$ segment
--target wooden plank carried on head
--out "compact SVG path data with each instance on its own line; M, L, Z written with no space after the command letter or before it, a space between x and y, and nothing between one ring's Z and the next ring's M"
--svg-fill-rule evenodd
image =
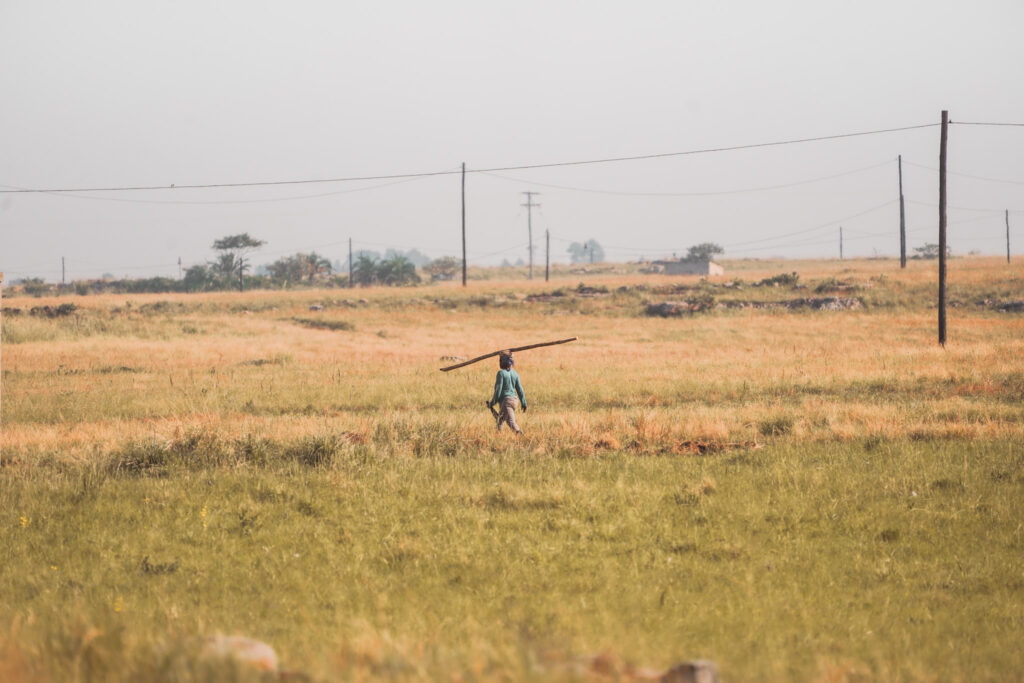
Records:
M562 344L578 340L578 336L564 339L521 346L503 349L483 355L449 366L440 368L441 371L445 372L469 365L498 355L507 351L514 352L555 345Z

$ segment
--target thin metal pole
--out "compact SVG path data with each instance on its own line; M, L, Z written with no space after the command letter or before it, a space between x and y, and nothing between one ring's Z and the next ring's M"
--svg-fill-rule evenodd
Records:
M938 305L938 338L940 345L945 346L946 340L946 237L947 219L946 211L947 191L946 180L948 128L948 110L942 110L941 117L940 152L939 167L939 280Z
M465 192L466 174L466 166L464 162L462 164L461 186L462 220L462 286L467 287L467 262L466 239L466 196Z

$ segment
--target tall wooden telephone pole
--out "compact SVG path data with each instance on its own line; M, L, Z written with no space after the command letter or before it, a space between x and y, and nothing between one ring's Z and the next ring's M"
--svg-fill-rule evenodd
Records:
M1008 265L1011 261L1010 242L1010 229L1008 217L1008 208L1005 212L1006 232L1007 257L1007 261Z
M548 282L549 280L550 262L550 237L549 230L545 230L546 241L546 245L545 272L545 281Z
M539 195L539 192L526 191L521 193L527 195L527 202L521 205L528 209L528 224L529 246L529 279L533 280L533 254L534 254L532 238L532 208L541 206L533 201L533 195Z
M941 117L940 152L939 167L939 280L938 305L938 338L940 345L945 346L946 338L946 252L947 248L946 235L947 222L946 207L947 196L946 183L947 150L948 130L948 110L942 110Z
M902 156L898 155L899 192L900 228L900 268L906 268L906 242L905 219L905 213L903 187L902 180Z
M464 162L462 163L461 186L461 200L462 232L462 286L467 287L467 264L466 241L466 209L465 192L466 166Z

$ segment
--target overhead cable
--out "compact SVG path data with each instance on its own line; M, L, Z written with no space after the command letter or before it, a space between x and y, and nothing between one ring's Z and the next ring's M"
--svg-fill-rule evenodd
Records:
M693 197L726 195L765 191L794 187L847 176L891 164L894 160L887 161L836 174L782 184L766 186L717 191L695 192L633 192L584 188L517 179L488 172L480 172L486 175L508 181L578 192L624 196L657 197Z
M769 142L662 153L575 161L546 163L476 169L467 169L465 173L481 173L535 169L633 161L742 150L831 140L935 127L940 123L930 123L917 125ZM461 170L438 171L367 176L255 182L172 185L163 185L78 188L55 188L47 189L21 188L0 190L2 194L138 191L161 191L181 189L201 189L291 185L400 179L462 174Z

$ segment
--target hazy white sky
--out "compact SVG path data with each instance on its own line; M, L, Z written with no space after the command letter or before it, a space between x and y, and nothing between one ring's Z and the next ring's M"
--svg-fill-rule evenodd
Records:
M934 123L947 108L953 121L1023 123L1024 5L1020 0L827 0L449 1L111 1L0 0L0 189L92 188L236 183L358 177L502 167L688 151ZM939 132L937 127L805 144L611 163L467 175L469 262L490 263L527 257L527 218L522 191L539 191L533 224L537 263L543 262L543 231L552 235L552 260L565 261L568 242L597 238L612 261L665 256L706 240L724 245L727 257L838 256L838 226L843 225L846 256L898 254L897 155L902 153L910 248L937 241L937 175ZM214 239L243 231L267 241L255 264L311 248L333 259L346 259L349 237L358 249L417 248L431 256L460 255L460 177L445 175L415 179L213 189L0 195L0 272L59 280L62 255L69 277L176 275L179 256L188 265L209 260ZM1004 209L1008 209L1016 252L1024 242L1024 128L954 125L950 127L949 240L954 253L1005 253Z

